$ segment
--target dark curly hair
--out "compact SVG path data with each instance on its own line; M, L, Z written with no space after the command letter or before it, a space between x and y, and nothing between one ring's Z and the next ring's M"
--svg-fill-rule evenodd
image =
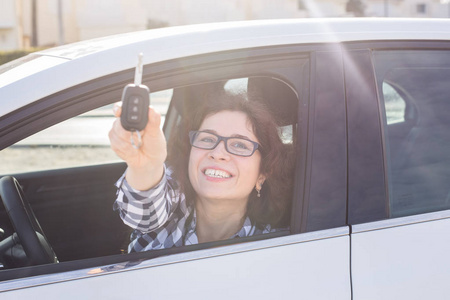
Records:
M173 170L173 176L180 185L181 191L185 193L187 201L191 203L196 200L196 194L190 182L187 172L191 147L187 133L192 130L198 130L205 118L210 115L223 111L237 111L245 113L252 126L253 131L261 146L261 162L260 169L266 178L261 190L261 197L257 197L255 189L250 193L247 209L247 215L257 227L262 228L269 223L274 228L288 227L293 178L294 154L293 144L284 144L280 138L279 129L275 118L263 102L258 100L257 96L249 94L230 94L223 90L210 90L194 101L196 107L190 115L184 116L169 142L169 151L167 163Z

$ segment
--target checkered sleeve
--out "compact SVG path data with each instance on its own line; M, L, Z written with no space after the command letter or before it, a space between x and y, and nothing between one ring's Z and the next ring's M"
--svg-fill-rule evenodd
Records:
M146 191L140 191L133 188L129 185L125 178L125 173L116 183L116 187L118 188L116 200L114 204L114 210L119 211L119 214L125 224L143 233L149 232L161 227L168 220L174 200L178 198L175 191L170 184L170 172L165 169L163 178L156 186Z

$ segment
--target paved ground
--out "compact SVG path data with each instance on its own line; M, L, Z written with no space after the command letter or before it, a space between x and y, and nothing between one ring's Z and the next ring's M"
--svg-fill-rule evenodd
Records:
M91 165L117 161L120 160L109 147L23 147L5 149L0 153L2 164L0 164L0 175L10 174L34 171L81 166L82 165Z

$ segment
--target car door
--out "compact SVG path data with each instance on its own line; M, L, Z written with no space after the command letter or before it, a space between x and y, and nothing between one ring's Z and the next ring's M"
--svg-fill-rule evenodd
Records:
M448 43L432 42L374 44L364 49L350 49L346 63L346 86L348 98L349 125L349 220L352 229L351 240L352 253L351 258L353 299L447 299L449 294L450 240L448 233L450 229L450 119L448 113L450 106L450 52Z
M230 241L165 250L72 261L62 261L57 265L31 267L26 270L2 270L4 278L17 279L0 284L3 299L44 295L48 299L60 297L62 293L74 299L94 297L115 298L141 296L227 299L253 298L270 299L276 298L351 299L349 230L346 224L346 128L342 57L339 46L313 46L289 46L252 49L205 55L145 66L143 81L154 91L173 90L169 111L165 117L164 132L168 138L178 119L194 108L191 93L205 84L245 80L248 89L251 83L260 81L266 87L270 87L266 95L272 92L274 113L295 117L285 124L296 147L296 164L289 231L241 241ZM90 201L102 201L112 205L114 197L99 194L119 177L124 168L123 162L17 175L35 206L44 201L64 201L65 191L70 191L75 205L82 197L88 210ZM93 88L93 82L66 92L70 97L48 100L49 106L55 101L63 104L56 110L50 123L55 123L118 100L122 88L132 76L131 70L98 80L90 98L86 96L86 87ZM276 84L269 86L261 77L273 83L282 83L284 91L291 90L288 94L275 92ZM81 194L77 193L85 186L94 185L98 190ZM90 217L104 219L100 208ZM30 129L22 129L24 137ZM294 95L294 104L287 94ZM35 114L42 113L41 108L37 108ZM94 223L85 229L93 230ZM107 231L99 228L99 235ZM48 126L39 124L39 130Z
M24 195L31 205L43 229L62 261L106 255L120 254L128 234L120 219L111 210L111 201L115 196L114 183L126 167L123 163L110 164L119 161L109 149L107 135L98 140L96 135L91 134L93 124L106 134L112 117L93 115L107 110L97 109L91 111L91 115L83 115L71 117L58 124L37 132L36 129L44 128L63 118L81 113L79 109L67 108L47 113L47 108L41 108L43 111L27 112L33 108L28 107L4 118L2 147L7 147L0 152L2 162L1 175L12 175L18 179L24 191ZM0 227L4 229L7 237L14 231L6 213L2 209ZM34 134L8 146L8 136L19 139L23 135ZM74 102L81 101L80 96L75 96L70 100ZM79 90L73 89L72 93L79 93ZM12 125L15 130L9 130ZM44 103L51 103L50 99ZM111 112L111 108L106 109Z

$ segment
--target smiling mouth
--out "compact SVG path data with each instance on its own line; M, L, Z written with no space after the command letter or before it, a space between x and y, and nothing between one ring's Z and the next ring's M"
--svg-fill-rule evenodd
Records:
M210 169L206 169L204 172L205 175L210 177L217 178L230 178L231 176L232 175L224 171L220 170Z

